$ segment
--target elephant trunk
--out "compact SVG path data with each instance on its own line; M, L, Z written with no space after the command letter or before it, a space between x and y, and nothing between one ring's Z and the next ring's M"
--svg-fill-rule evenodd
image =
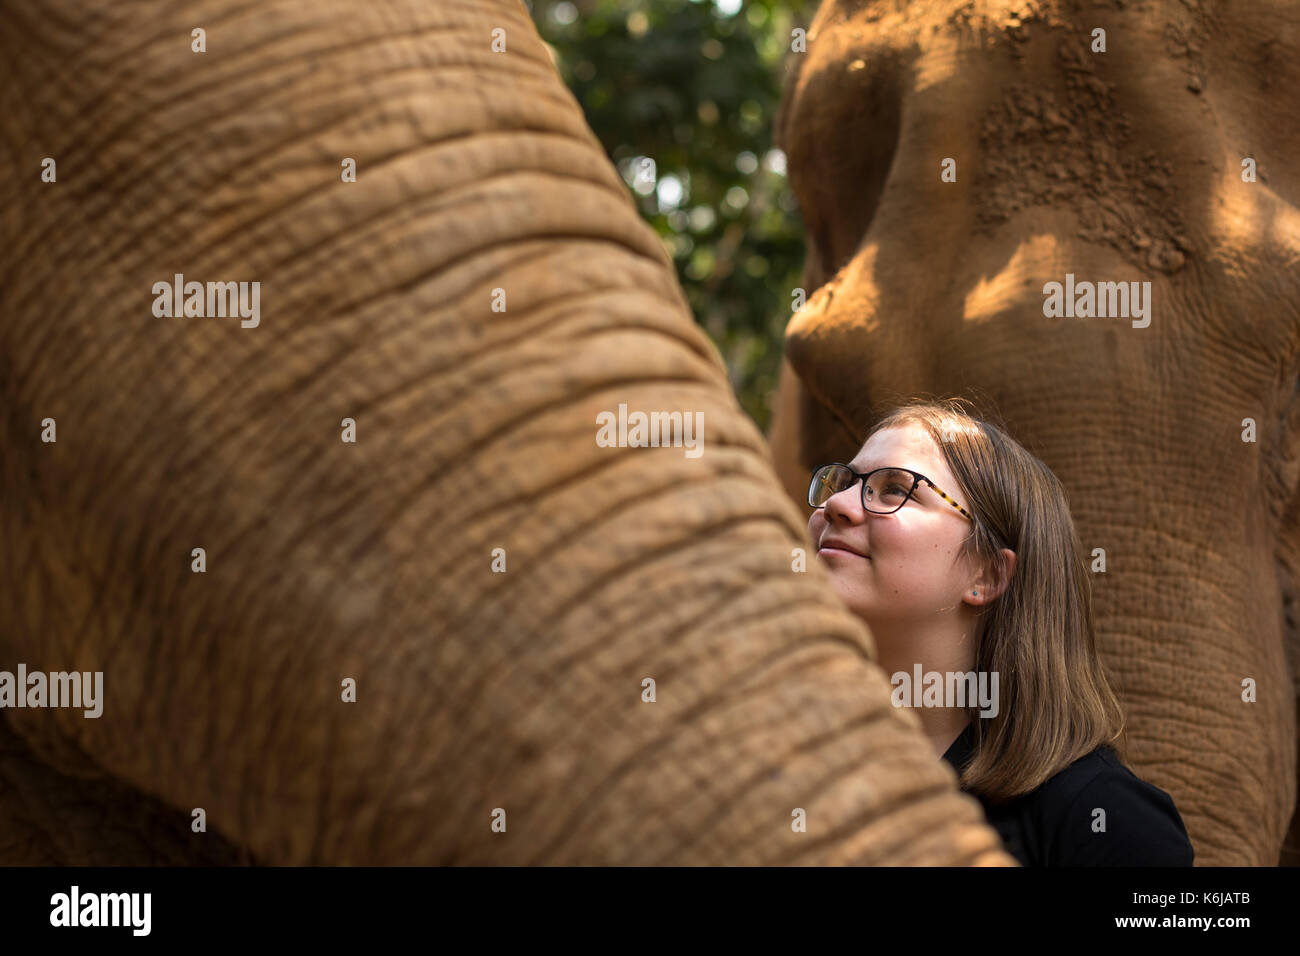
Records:
M802 522L773 477L762 438L736 405L715 349L690 319L665 254L630 202L518 3L243 4L103 4L102 16L49 16L59 35L3 51L6 141L0 185L8 305L3 326L3 447L18 450L3 472L0 613L3 664L104 673L102 717L61 710L12 712L20 735L70 775L108 774L187 813L203 807L209 825L262 860L292 863L1012 863L908 714L894 709L866 632L838 603L819 564L805 560ZM259 318L159 313L156 285L183 282L259 283ZM695 447L621 447L599 423L643 412L702 422ZM51 82L54 56L83 65L75 85ZM37 422L57 419L58 442L41 444ZM57 185L39 179L44 156L57 159Z

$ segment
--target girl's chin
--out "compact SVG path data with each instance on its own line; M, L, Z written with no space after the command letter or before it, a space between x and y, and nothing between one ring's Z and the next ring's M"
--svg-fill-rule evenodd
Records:
M873 602L869 594L864 591L860 582L847 583L833 575L832 577L836 592L844 603L857 614L861 615Z

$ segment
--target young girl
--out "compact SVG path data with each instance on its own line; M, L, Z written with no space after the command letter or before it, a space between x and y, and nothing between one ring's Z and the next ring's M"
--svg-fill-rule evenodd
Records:
M841 597L871 628L881 665L899 689L935 671L943 681L915 712L937 754L952 765L964 790L977 797L1009 850L1024 865L1192 865L1193 849L1170 795L1134 775L1124 764L1124 717L1097 655L1089 579L1062 485L1047 467L995 425L972 417L956 402L906 404L879 422L852 462L823 465L814 472L809 491L809 531ZM994 690L992 705L941 693L956 687L957 675L972 676L967 686ZM919 689L894 694L910 706Z

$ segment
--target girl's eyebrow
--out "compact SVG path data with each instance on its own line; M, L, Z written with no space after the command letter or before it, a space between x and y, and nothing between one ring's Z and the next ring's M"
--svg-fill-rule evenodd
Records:
M880 468L893 468L901 470L913 471L921 474L925 474L924 470L912 468L910 466L890 465L876 465L872 467L861 467L856 463L852 461L848 463L851 468L860 473L865 474Z

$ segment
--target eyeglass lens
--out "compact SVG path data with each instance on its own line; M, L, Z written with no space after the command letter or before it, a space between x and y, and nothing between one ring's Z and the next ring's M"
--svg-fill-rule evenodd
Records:
M916 481L915 476L906 470L885 468L877 470L868 475L863 493L864 505L869 510L878 513L890 513L899 509L908 498ZM857 479L849 469L841 465L826 465L816 471L810 484L809 503L812 507L822 507L830 497L856 484Z

